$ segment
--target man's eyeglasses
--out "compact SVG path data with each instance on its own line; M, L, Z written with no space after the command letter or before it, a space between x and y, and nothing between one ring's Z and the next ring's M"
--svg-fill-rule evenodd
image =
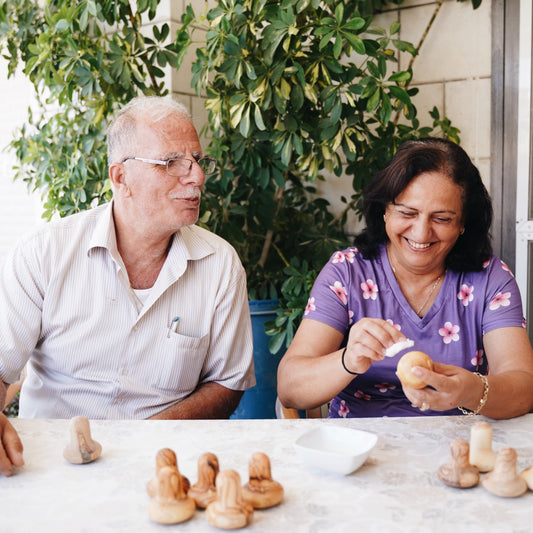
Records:
M215 173L217 161L215 158L205 157L195 160L179 157L166 160L160 160L131 156L125 158L120 162L123 163L129 160L135 160L143 162L165 166L168 174L174 177L183 177L188 175L192 167L193 163L197 163L206 176Z

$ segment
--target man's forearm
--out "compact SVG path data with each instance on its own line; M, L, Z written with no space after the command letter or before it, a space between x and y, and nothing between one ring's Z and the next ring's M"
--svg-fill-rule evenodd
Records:
M238 405L244 391L235 391L227 388L217 383L211 382L199 386L193 393L183 400L159 413L150 418L151 420L160 419L227 419L234 411Z

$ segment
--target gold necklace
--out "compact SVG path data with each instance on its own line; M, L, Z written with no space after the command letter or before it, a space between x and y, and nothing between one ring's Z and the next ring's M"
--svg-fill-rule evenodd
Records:
M430 291L425 300L416 313L420 318L423 318L424 314L421 314L423 310L427 304L431 296L435 290L439 283L443 275L446 271L446 268L437 278L433 284ZM392 270L396 278L396 269L389 260Z
M443 274L441 273L435 281L431 288L431 289L427 297L422 305L416 313L420 318L423 318L424 314L421 314L423 310L428 302L431 296L435 290L441 279Z

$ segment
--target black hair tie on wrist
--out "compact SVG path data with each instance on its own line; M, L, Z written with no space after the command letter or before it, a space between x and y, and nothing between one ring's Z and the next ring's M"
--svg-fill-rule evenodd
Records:
M341 359L342 365L345 371L350 374L353 375L357 376L358 374L355 372L350 371L346 366L345 361L345 355L347 348L348 347L345 347L342 353L342 355Z

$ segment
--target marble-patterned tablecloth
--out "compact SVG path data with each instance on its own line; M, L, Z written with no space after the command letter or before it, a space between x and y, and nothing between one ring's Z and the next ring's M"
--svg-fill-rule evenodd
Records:
M436 475L437 468L449 459L449 442L455 438L469 439L472 424L483 417L415 417L339 420L122 421L91 421L91 434L104 448L101 457L92 464L72 465L64 460L62 453L69 437L68 420L38 420L16 419L12 421L23 440L25 463L11 478L0 478L0 533L79 533L216 532L216 528L209 525L203 511L197 511L189 522L170 526L157 525L148 518L146 484L155 473L155 455L160 448L169 447L177 453L179 470L195 484L197 477L197 458L209 450L217 455L221 469L236 469L245 483L248 476L248 462L252 452L263 451L270 457L273 477L285 487L284 501L275 508L255 512L249 531L271 533L437 532L470 533L485 532L533 532L533 493L529 491L518 499L497 498L480 485L470 489L456 489L444 485ZM292 445L298 437L318 424L338 424L377 433L379 441L365 464L352 475L341 476L312 469L302 463ZM516 419L490 422L493 428L493 448L514 447L518 454L518 471L533 464L533 413Z

